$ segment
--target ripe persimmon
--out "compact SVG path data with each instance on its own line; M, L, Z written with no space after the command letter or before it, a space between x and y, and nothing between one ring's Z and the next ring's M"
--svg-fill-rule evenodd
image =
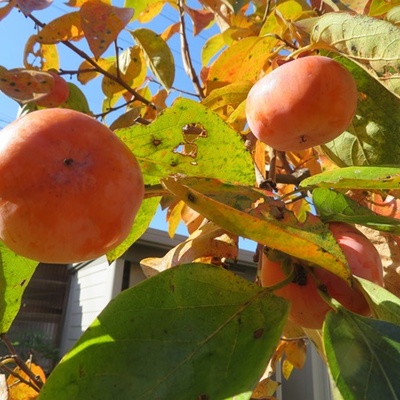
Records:
M254 84L248 95L246 103L246 113L248 125L255 136L261 141L278 150L285 151L299 151L326 143L336 138L349 126L356 112L358 94L356 85L352 75L347 69L335 60L322 56L307 56L285 63L266 75Z
M47 71L53 78L53 84L50 92L34 102L39 106L48 108L57 107L63 103L68 99L69 95L69 87L67 82L58 74L51 71Z
M129 233L144 195L144 184L139 164L130 149L106 126L91 116L73 110L53 108L39 110L25 115L5 127L0 133L0 238L9 249L22 256L45 263L71 263L96 258L113 249L125 239Z
M338 301L349 310L362 315L370 315L370 308L362 293L355 287L351 287L343 280L334 274L322 268L312 268L299 264L295 263L295 280L275 291L275 293L291 302L291 307L289 318L294 322L306 328L318 329L322 327L326 313L330 310L330 306L325 302L319 293L317 283L321 285L320 289L325 290L327 294ZM383 270L380 256L377 250L367 237L354 227L345 223L336 222L329 225L330 229L342 250L348 262L352 274L383 286ZM270 261L263 253L261 276L261 282L263 286L272 286L282 281L286 276L279 262Z

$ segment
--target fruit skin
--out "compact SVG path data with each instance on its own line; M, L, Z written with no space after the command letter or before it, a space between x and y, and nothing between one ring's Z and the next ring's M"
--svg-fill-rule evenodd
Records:
M69 87L67 82L58 74L51 71L46 71L52 75L54 81L52 89L49 93L34 102L39 106L49 108L57 107L63 103L68 99L69 95Z
M0 238L6 246L18 254L37 261L49 263L70 263L88 260L101 256L121 243L129 233L144 195L144 186L139 164L131 151L109 128L90 116L73 110L53 108L40 110L27 114L5 127L0 133Z
M355 82L350 72L339 63L327 57L321 56L308 56L291 61L282 65L263 77L253 86L248 95L246 105L246 113L248 125L255 136L261 141L278 150L285 151L299 151L326 143L334 139L346 130L355 115L358 95Z
M352 274L371 281L383 286L383 270L381 260L378 252L371 242L358 230L354 227L345 223L335 222L329 225L330 229L346 257ZM302 285L293 282L275 291L276 294L285 298L291 302L291 307L289 318L294 322L306 328L317 329L321 328L327 312L331 309L318 292L317 285L308 273ZM313 271L317 279L324 284L328 294L340 302L343 306L356 313L363 315L370 315L370 310L367 302L359 290L351 287L344 281L332 273L322 268L314 268ZM280 263L270 261L263 253L261 279L262 286L271 286L283 280L286 276L282 271Z

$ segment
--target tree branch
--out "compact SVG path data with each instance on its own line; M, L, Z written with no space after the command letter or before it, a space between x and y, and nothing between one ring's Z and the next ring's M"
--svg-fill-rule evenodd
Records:
M98 72L117 83L129 92L136 100L140 101L146 105L150 106L156 109L156 107L153 103L142 96L132 88L122 79L118 76L113 75L99 66L93 59L80 49L73 44L68 41L61 41L62 44L70 49L81 57L94 67ZM46 25L44 24L31 14L27 16L38 26L42 28Z
M37 391L39 391L43 385L43 383L40 377L35 375L22 359L18 356L16 351L11 342L6 334L1 334L0 337L3 342L7 348L18 367L27 375L32 382L28 383L31 387ZM2 367L4 368L4 364Z
M192 81L196 92L201 99L205 98L203 88L197 75L193 65L189 50L189 45L187 40L186 33L184 15L184 0L178 0L179 15L180 21L181 50L182 58L185 70L188 75Z

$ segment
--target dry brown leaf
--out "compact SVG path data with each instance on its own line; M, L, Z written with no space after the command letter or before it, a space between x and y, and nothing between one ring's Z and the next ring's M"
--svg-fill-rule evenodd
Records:
M217 259L236 259L238 255L238 237L229 233L209 221L188 237L189 238L172 249L162 258L148 258L141 260L140 264L145 275L149 278L162 271L180 264L189 263L196 261L215 263Z
M273 398L272 396L280 385L281 384L269 378L265 378L267 379L263 379L258 383L251 396L251 399L264 400L272 400Z

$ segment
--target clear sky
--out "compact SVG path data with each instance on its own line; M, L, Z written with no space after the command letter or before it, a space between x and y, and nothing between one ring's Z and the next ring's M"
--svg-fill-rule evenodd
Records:
M6 18L0 21L0 65L8 69L12 68L23 67L23 49L28 38L35 33L34 23L15 8ZM179 36L175 35L169 42L176 64L176 74L174 86L190 92L194 92L193 85L185 73L181 62ZM191 24L187 22L188 38L190 40L192 60L195 68L199 71L201 67L200 59L202 46L207 38L217 31L212 29L201 33L194 38ZM0 92L0 129L15 119L19 108L18 104ZM34 12L34 14L41 22L46 23L61 15L76 10L65 5L64 2L55 0L50 7L44 10ZM160 17L156 17L155 21L146 26L158 33L163 32L166 27L177 21L178 13L169 6L165 6ZM99 87L100 79L86 86L81 87L88 99L91 110L96 114L101 112L102 99ZM76 70L82 60L70 50L59 45L60 65L67 70ZM165 213L160 211L150 226L166 230ZM128 32L123 32L118 40L121 47L126 48L134 44L132 37ZM241 241L241 247L250 250L255 250L255 244L249 240ZM181 225L176 233L187 234L185 227ZM124 1L113 1L114 6L122 6ZM134 29L139 25L132 23L127 28ZM65 77L73 82L78 83L73 78Z

